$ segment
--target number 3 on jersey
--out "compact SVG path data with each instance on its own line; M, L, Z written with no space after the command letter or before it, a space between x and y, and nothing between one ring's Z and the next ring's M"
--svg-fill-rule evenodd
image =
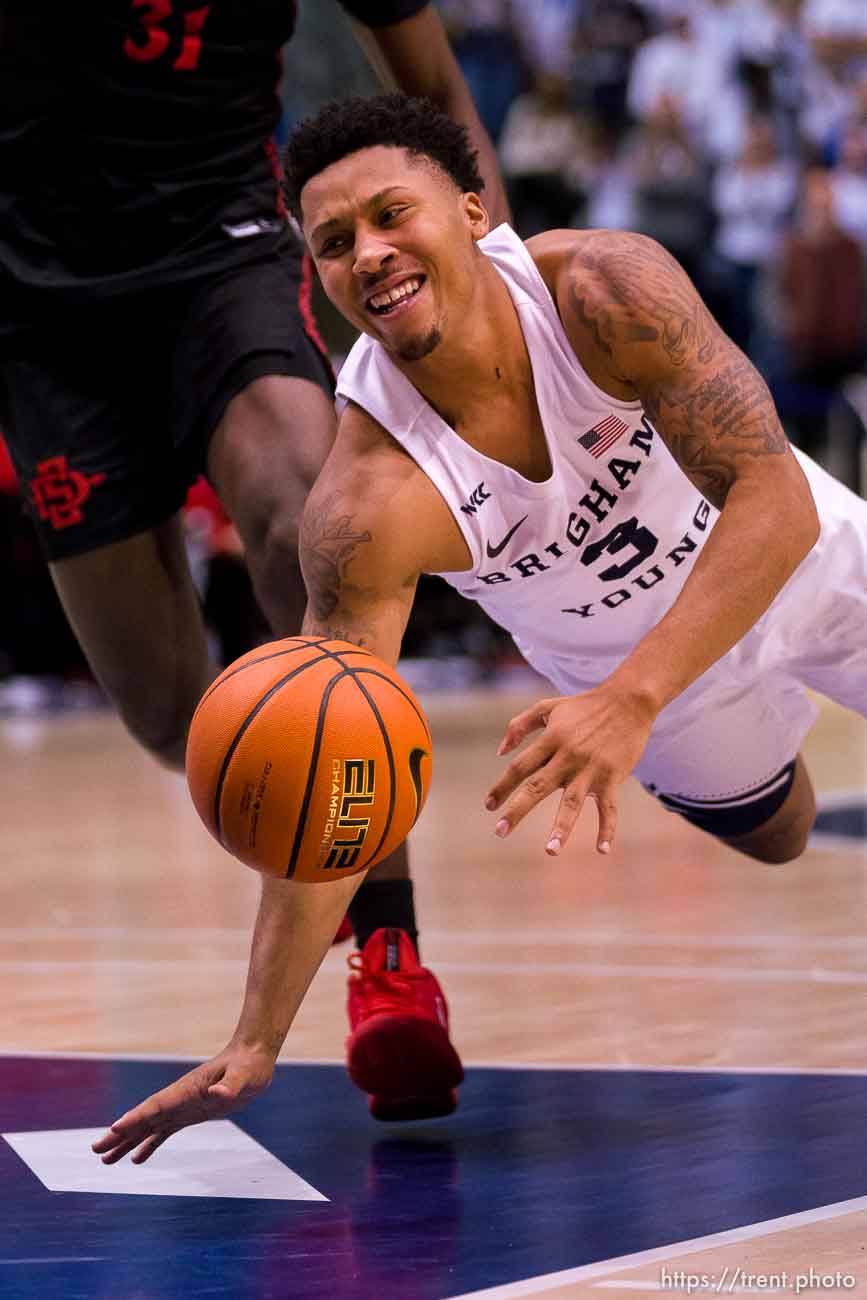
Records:
M149 62L165 54L171 43L171 35L164 25L173 15L173 0L131 0L135 11L145 11L136 15L144 31L138 36L127 35L124 45L124 53L130 58L139 62ZM210 5L183 13L183 35L181 49L172 66L176 71L192 71L197 68L202 46L201 33L210 11Z

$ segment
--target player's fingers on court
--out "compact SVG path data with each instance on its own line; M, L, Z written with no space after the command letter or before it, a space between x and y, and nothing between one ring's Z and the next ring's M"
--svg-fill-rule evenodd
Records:
M491 811L495 809L524 782L546 764L551 756L552 746L543 736L512 760L490 790L485 801L486 808Z
M102 1137L93 1143L91 1149L98 1154L112 1152L119 1146L132 1140L133 1145L144 1135L137 1131L138 1127L136 1123L135 1112L128 1112L116 1120Z
M170 1131L152 1135L143 1142L131 1159L133 1164L139 1165L147 1161L154 1153L167 1139L175 1129L168 1130Z
M134 1148L135 1143L127 1142L119 1143L119 1144L107 1152L101 1154L101 1162L107 1165L114 1164L125 1156L128 1152Z
M608 853L613 848L617 825L617 803L614 789L606 786L592 793L597 806L598 821L597 850L601 853Z
M573 781L564 788L553 827L546 844L546 852L551 856L557 856L568 839L578 819L586 798L586 786L583 782Z
M563 778L550 763L532 772L509 800L502 810L502 814L495 827L495 833L501 837L508 835L539 802L563 785Z
M113 1150L122 1140L120 1136L109 1130L106 1134L91 1144L91 1149L94 1153L102 1155Z
M545 699L538 702L523 712L511 719L506 728L504 736L496 753L501 756L511 751L530 733L546 725L551 710L557 701L552 699Z

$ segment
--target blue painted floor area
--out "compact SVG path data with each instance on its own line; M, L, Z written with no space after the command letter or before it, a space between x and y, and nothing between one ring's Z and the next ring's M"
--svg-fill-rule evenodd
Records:
M847 1076L471 1069L455 1116L421 1125L385 1126L374 1122L341 1067L281 1065L269 1092L236 1117L237 1124L330 1200L312 1203L48 1192L6 1142L0 1142L4 1214L0 1218L0 1294L6 1300L188 1300L218 1296L230 1300L435 1300L814 1208L867 1194L867 1078ZM0 1058L0 1132L101 1126L183 1071L177 1063Z
M858 841L867 842L867 800L863 799L853 798L851 802L831 809L819 809L814 826L814 831L843 836Z

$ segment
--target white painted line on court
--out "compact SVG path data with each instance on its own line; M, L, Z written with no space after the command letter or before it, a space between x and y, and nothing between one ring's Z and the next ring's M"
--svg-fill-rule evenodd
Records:
M533 976L558 975L595 978L677 980L732 983L784 983L850 985L867 985L867 971L846 971L813 966L801 968L743 967L712 967L688 965L565 962L501 963L436 961L437 973L455 974ZM87 969L153 972L156 967L162 972L173 972L248 967L247 959L167 960L156 957L146 960L105 959L95 960L0 961L0 970L22 973L54 973L65 970Z
M784 933L688 935L683 932L671 933L649 932L628 928L597 930L576 926L567 929L471 930L460 933L445 930L425 929L424 936L428 946L441 949L451 946L540 947L628 946L632 948L693 949L701 951L789 949L793 950L822 948L859 950L867 948L867 935ZM38 939L52 940L107 939L153 943L203 944L212 939L241 939L248 944L251 928L201 930L178 927L137 929L126 927L78 927L60 924L49 927L0 927L0 940L4 945ZM350 950L350 944L339 945L325 956L339 959Z
M165 972L174 971L207 970L229 968L247 968L248 958L200 959L193 957L186 959L166 959L156 955L152 958L127 960L122 958L50 960L0 960L0 970L27 972L52 972L67 969L84 969L97 971L111 969L130 971L138 970L152 974L155 968Z
M518 1300L522 1297L537 1295L575 1283L609 1276L613 1273L659 1263L718 1247L734 1245L862 1211L867 1210L867 1196L718 1233L559 1272L449 1297L448 1300Z
M830 970L821 967L789 968L763 968L711 967L684 965L655 965L616 963L543 963L453 963L436 961L436 973L509 974L524 977L549 974L583 976L598 978L629 978L734 982L763 982L849 984L860 985L867 984L867 971Z
M142 941L166 941L203 943L209 940L224 938L238 938L249 939L250 927L227 928L149 927L144 929L127 926L102 927L82 926L72 926L59 922L53 926L11 927L0 927L0 940L7 942L23 936L32 938L107 939L115 938L127 941L132 938Z
M460 933L424 929L426 944L441 947L452 945L518 947L561 946L578 949L588 945L639 948L679 948L709 951L736 949L800 949L804 948L863 949L867 946L867 935L848 935L792 933L772 934L765 933L744 935L728 933L702 935L698 934L649 932L625 928L612 930L589 930L578 926L562 931L524 929L519 931L503 930L471 930Z
M491 1069L537 1071L571 1070L589 1072L611 1072L744 1075L791 1075L867 1077L867 1067L826 1067L787 1065L740 1065L729 1062L716 1064L643 1064L637 1061L599 1062L586 1062L574 1060L535 1062L523 1060L495 1060L475 1059L464 1055L463 1062L468 1069Z
M0 1134L47 1189L54 1192L98 1193L104 1195L143 1195L302 1201L328 1201L326 1197L229 1120L218 1120L180 1130L151 1161L136 1167L128 1158L108 1167L90 1150L91 1143L102 1137L106 1128L49 1130Z

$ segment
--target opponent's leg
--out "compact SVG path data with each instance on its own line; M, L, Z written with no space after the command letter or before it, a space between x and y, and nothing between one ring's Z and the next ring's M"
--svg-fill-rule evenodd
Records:
M130 734L159 760L175 770L182 770L187 730L195 707L216 670L209 660L199 604L187 564L180 516L176 515L155 528L90 552L50 562L51 573L66 614L94 673L115 704Z
M22 489L63 606L95 674L117 706L131 734L163 762L176 769L182 767L187 726L199 698L212 675L201 616L186 557L180 512L190 474L177 464L167 429L167 357L161 334L152 339L150 298L144 293L131 299L53 314L15 356L5 357L0 365L0 413Z
M255 592L267 619L276 636L296 635L301 629L306 600L298 558L299 525L305 501L333 441L336 428L333 401L320 386L305 379L271 373L255 379L231 400L210 441L207 462L209 476L241 536Z

